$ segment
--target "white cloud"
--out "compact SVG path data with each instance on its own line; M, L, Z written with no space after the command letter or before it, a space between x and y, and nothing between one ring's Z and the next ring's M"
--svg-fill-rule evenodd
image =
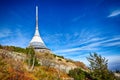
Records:
M119 46L120 44L120 36L118 34L117 36L109 38L101 38L95 39L96 42L92 42L94 41L94 38L89 41L87 41L92 43L89 44L85 46L97 48L99 46L108 46L106 47L115 46ZM84 43L85 45L87 42Z
M85 50L83 51L96 51L100 49L99 47L102 46L107 47L116 46L120 46L120 39L119 35L111 38L95 38L95 37L91 39L80 44L79 43L79 42L74 43L75 46L75 44L77 45L81 45L82 44L84 46L79 47L70 48L58 50L53 51L56 53L61 53L70 52L81 51ZM70 44L69 45L70 47ZM71 45L72 45L72 44L71 43ZM68 45L67 44L67 46L68 46ZM65 46L64 45L64 47L65 47Z
M81 30L81 32L76 32L70 35L69 41L68 39L66 42L67 44L63 47L69 48L71 46L72 47L79 46L80 45L89 43L102 40L104 39L102 38L97 37L101 34L100 33L96 31L91 31L91 33L88 29L85 29ZM68 42L69 42L69 43L68 44Z
M108 16L108 17L112 17L120 15L120 10L116 10L114 11L109 15Z
M26 47L27 45L28 43L29 45L28 41L29 43L29 38L25 33L23 34L21 30L17 29L18 30L13 30L13 33L15 34L10 34L9 38L7 37L3 39L1 39L0 43L3 45L9 45L21 47Z
M112 46L116 46L120 47L120 42L111 42L113 43L109 43L104 46L110 46L108 47Z
M1 29L0 32L0 38L2 38L10 36L12 33L13 32L9 29Z
M106 60L107 58L109 62L109 64L116 62L119 62L120 64L120 55L109 55L111 56L106 56Z
M91 51L91 50L99 50L97 48L93 48L91 45L90 46L76 47L76 48L69 48L69 49L56 50L56 51L52 51L56 53L75 52L75 51L82 51L82 50L87 50L88 51L88 50ZM91 46L91 47L90 47Z

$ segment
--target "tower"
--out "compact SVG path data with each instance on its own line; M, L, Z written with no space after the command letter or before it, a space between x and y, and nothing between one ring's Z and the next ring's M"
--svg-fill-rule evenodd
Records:
M48 49L45 45L41 37L40 36L38 26L38 6L36 6L36 26L35 33L31 41L30 42L29 46L32 46L35 50L39 51L44 50L48 50Z

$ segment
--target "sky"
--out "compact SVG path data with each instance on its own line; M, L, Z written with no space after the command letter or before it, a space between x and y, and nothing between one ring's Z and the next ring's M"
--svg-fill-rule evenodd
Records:
M34 34L35 30L35 9L37 4L39 11L39 27L40 35L44 42L47 47L56 54L59 55L63 56L66 58L72 59L76 61L80 61L85 63L89 67L89 63L85 57L89 57L89 54L95 52L109 60L108 61L109 69L114 70L119 69L120 71L120 0L0 0L0 44L5 45L22 47L24 48L28 46Z

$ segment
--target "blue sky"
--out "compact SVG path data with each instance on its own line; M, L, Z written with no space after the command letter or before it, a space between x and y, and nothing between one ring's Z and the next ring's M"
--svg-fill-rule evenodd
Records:
M40 34L43 40L47 47L51 49L54 53L74 60L78 60L84 62L87 66L88 64L86 57L88 57L90 52L95 52L101 55L107 59L109 60L109 68L112 69L120 69L120 0L0 0L0 44L5 45L10 45L22 47L24 48L27 47L34 34L35 28L35 8L37 4L39 8L39 28Z

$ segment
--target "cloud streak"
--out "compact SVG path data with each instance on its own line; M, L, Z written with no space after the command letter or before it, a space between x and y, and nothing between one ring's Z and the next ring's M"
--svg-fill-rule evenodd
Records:
M80 44L79 45L81 45L81 47L67 48L68 49L57 50L53 52L58 53L62 53L69 52L82 51L96 51L100 49L99 47L101 46L105 47L118 46L119 48L120 44L120 39L119 35L115 37L112 37L112 39L110 38L111 39L107 38L108 39L104 38L92 38L91 40L84 42ZM76 42L76 46L77 45L79 44ZM70 45L69 44L69 46L70 46Z
M60 53L71 52L79 51L84 50L89 50L87 51L93 50L97 50L97 48L92 48L88 47L84 46L86 47L80 47L72 48L60 50L53 51L56 53Z
M74 22L78 21L85 16L85 14L78 16L72 19L73 23Z
M4 29L0 30L0 38L2 38L10 36L12 33L13 32L9 29Z
M120 15L120 10L116 10L114 11L109 15L108 16L108 17L112 17Z
M2 45L12 45L12 46L25 47L28 45L29 39L27 35L22 33L22 31L18 29L13 31L13 32L11 31L6 33L6 35L4 35L4 37L1 37L1 41L0 41L0 44L2 44ZM4 38L4 37L8 37L9 36L9 38ZM7 33L11 33L11 34L7 34ZM9 28L8 31L9 31ZM6 31L6 30L5 30ZM11 32L12 32L12 33Z

